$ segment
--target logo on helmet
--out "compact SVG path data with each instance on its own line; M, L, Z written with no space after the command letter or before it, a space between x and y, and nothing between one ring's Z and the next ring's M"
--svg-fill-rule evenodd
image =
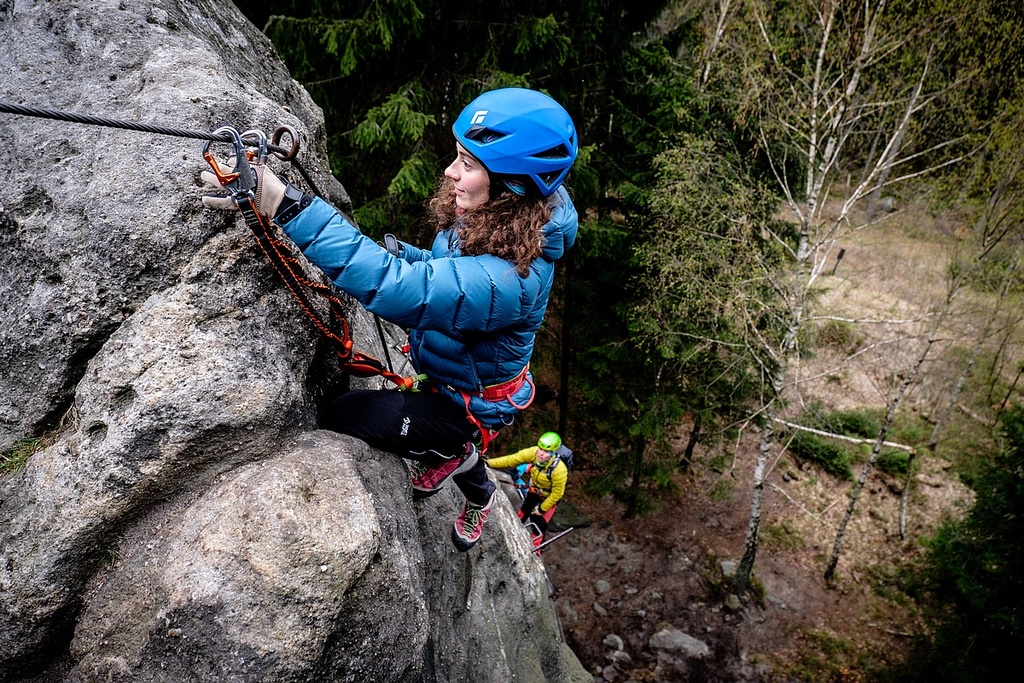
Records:
M485 118L488 113L488 110L477 110L474 114L471 120L471 124L475 125L482 124Z

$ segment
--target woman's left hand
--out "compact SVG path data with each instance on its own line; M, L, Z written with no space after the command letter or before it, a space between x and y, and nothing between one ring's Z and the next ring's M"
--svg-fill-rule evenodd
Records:
M255 208L262 214L273 219L285 194L286 184L264 164L255 164L251 167L254 174L256 186L255 193ZM224 210L236 210L237 206L231 197L220 194L203 194L202 201L205 207ZM212 189L223 190L216 176L212 171L207 170L202 172L200 178ZM221 174L228 174L233 172L233 163L231 159L228 166L217 162Z

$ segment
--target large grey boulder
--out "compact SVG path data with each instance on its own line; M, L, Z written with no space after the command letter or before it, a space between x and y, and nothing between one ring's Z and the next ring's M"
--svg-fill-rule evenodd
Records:
M5 276L0 285L0 387L0 448L7 448L20 438L54 428L69 406L85 365L115 329L153 294L174 285L196 253L214 235L231 227L232 248L252 250L233 222L205 215L197 200L201 141L0 113L0 164L4 169L0 225L0 266ZM207 132L222 125L269 130L290 123L304 133L306 164L320 180L326 167L322 118L306 93L291 79L270 44L228 2L202 1L187 3L72 2L61 0L54 2L0 2L0 99L10 103ZM241 267L253 261L246 252Z
M467 554L456 553L448 537L462 497L450 490L419 504L411 501L406 462L353 439L317 429L317 405L324 392L342 381L319 339L274 276L237 217L200 208L200 141L0 114L0 160L5 172L0 205L0 450L26 437L46 437L21 471L0 475L0 681L587 681L591 679L562 641L545 577L507 500L499 499L481 543ZM300 132L303 164L339 209L348 209L343 191L327 171L322 114L283 66L268 41L226 0L138 2L0 1L0 101L202 131L225 125L269 130L286 123ZM358 348L382 355L373 320L353 303L349 314Z

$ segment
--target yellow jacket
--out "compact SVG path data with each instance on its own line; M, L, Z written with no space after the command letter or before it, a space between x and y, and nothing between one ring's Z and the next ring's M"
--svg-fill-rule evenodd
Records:
M545 467L536 463L537 446L530 446L512 454L488 459L487 466L497 469L513 468L526 463L532 464L530 470L531 488L545 497L539 505L541 512L547 512L564 496L568 475L568 469L564 463L556 457L552 457ZM552 469L552 462L556 463Z

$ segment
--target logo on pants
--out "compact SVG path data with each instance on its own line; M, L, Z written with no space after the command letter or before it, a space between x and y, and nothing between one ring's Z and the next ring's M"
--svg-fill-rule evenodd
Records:
M401 431L400 432L400 436L407 436L409 428L411 421L408 416L403 418Z

